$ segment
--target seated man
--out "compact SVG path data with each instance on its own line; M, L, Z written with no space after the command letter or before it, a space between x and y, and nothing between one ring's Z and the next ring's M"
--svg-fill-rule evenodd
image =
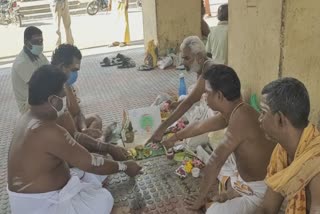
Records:
M264 195L267 188L263 180L265 177L271 154L275 144L267 140L263 132L260 128L258 119L259 115L253 108L242 101L240 91L241 87L239 78L233 69L224 65L212 65L204 75L206 82L207 101L209 107L220 113L203 121L191 124L162 143L168 148L173 147L176 141L195 136L208 132L227 128L225 136L223 140L212 153L208 162L204 170L204 176L200 186L199 195L196 197L191 197L186 200L188 208L197 210L204 206L207 201L207 196L212 185L217 186L217 178L221 179L220 174L224 175L229 172L232 189L220 195L215 194L212 205L208 208L207 213L249 214L254 214L257 208L262 201ZM236 162L236 168L230 167L224 163L233 152Z
M108 175L122 171L131 176L135 176L140 172L141 168L138 164L132 161L120 162L105 159L104 157L97 154L91 153L73 139L69 133L62 127L56 124L56 120L59 114L64 111L65 106L65 95L63 87L68 77L56 68L50 65L44 65L34 72L29 82L29 99L30 110L21 117L16 128L10 148L8 158L8 191L12 214L44 213L49 214L65 213L72 214L103 214L110 213L113 206L113 199L110 193L105 189L101 187L101 183L88 181L82 183L77 176L72 176L69 169L68 164L76 167L87 172L103 175Z
M185 66L186 70L192 72L197 73L197 81L195 86L189 95L179 103L177 108L175 110L157 129L152 136L148 141L160 142L167 128L179 119L196 103L201 100L201 98L205 91L205 83L202 72L206 66L212 63L208 59L206 55L205 47L202 41L198 37L194 36L189 37L185 38L180 47L183 61L183 65ZM176 103L172 104L175 105Z
M67 98L67 104L68 110L73 120L71 121L61 117L58 123L68 130L72 136L76 131L87 134L94 138L98 138L102 136L102 119L98 115L94 114L84 116L77 101L72 85L77 81L78 74L80 67L82 56L80 50L76 47L72 45L68 44L63 44L57 47L52 55L51 64L59 68L67 74L68 78L65 87L65 91Z
M25 29L24 34L24 44L23 48L14 61L12 67L11 76L12 82L12 86L14 93L16 102L20 113L22 114L29 110L28 101L28 87L27 83L28 83L34 71L43 65L49 64L49 62L43 54L43 37L42 32L38 27L30 26Z
M286 214L304 214L308 213L313 214L320 213L320 134L316 127L308 121L310 106L309 95L303 83L293 78L283 78L274 81L265 86L262 91L261 107L262 111L260 118L261 126L268 138L273 140L278 143L272 155L268 169L266 183L268 187L262 207L257 213L266 214L271 214L278 213L282 203L286 199L288 203L286 210Z

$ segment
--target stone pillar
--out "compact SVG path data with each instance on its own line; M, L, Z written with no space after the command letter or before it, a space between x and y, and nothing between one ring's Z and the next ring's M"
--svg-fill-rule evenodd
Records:
M319 52L320 42L320 18L319 14L320 8L320 0L314 0L305 1L297 0L269 0L265 1L253 0L229 0L229 64L238 72L244 88L248 88L260 95L261 90L263 86L272 80L281 77L289 76L297 78L305 84L309 92L311 103L311 113L310 118L312 122L317 123L320 115L320 98L319 93L320 71L320 56Z
M153 39L157 43L159 50L159 54L162 56L166 54L168 48L178 49L181 43L186 36L196 35L200 37L201 33L201 1L193 0L142 0L143 15L144 37L144 42L146 47L147 42Z

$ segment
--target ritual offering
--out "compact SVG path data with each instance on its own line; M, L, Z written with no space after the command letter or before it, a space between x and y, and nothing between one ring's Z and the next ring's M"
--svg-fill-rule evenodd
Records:
M194 168L193 168L191 172L192 172L192 176L196 178L198 178L200 174L200 169L196 167Z
M187 173L184 168L184 166L180 166L175 172L175 174L176 174L181 178L183 178L187 177Z
M151 156L152 155L152 151L150 149L146 148L143 150L144 157L147 158Z
M167 150L166 149L166 153L167 159L172 160L174 157L174 152L172 148L171 148Z
M189 121L185 119L179 119L175 124L175 125L169 127L165 132L165 134L174 133L175 133L185 128L189 123Z
M134 140L134 133L131 121L129 119L128 113L125 111L123 111L122 125L121 136L123 142L126 143L132 143Z
M193 177L199 177L200 173L200 169L204 167L205 165L202 161L197 158L193 156L191 156L191 157L186 154L185 153L185 158L182 162L182 165L179 166L175 174L177 174L180 178L184 178L187 177L188 174L192 174ZM183 175L185 176L182 176Z

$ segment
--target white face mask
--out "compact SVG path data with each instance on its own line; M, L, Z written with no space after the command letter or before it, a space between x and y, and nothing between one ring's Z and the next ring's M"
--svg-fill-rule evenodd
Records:
M56 112L58 118L63 115L66 109L66 103L67 103L66 99L67 99L65 95L63 98L56 96L58 98L61 100L62 100L62 106L60 110L57 110L54 106L50 104L51 106Z

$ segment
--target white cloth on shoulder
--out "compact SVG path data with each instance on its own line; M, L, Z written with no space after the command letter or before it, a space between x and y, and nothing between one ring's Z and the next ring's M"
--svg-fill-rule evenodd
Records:
M206 214L217 214L215 213L224 214L254 214L259 206L260 206L263 200L267 187L264 181L245 182L240 176L236 168L236 165L231 163L234 162L229 160L222 168L218 177L220 182L224 183L223 179L227 176L230 177L231 184L233 189L238 192L242 196L223 202L225 203L220 203L214 202L207 210Z
M72 176L66 185L61 190L44 193L29 194L12 192L7 187L12 214L55 214L59 213L70 214L106 214L111 212L114 201L112 195L105 189L98 185L91 183L83 182L76 176Z

